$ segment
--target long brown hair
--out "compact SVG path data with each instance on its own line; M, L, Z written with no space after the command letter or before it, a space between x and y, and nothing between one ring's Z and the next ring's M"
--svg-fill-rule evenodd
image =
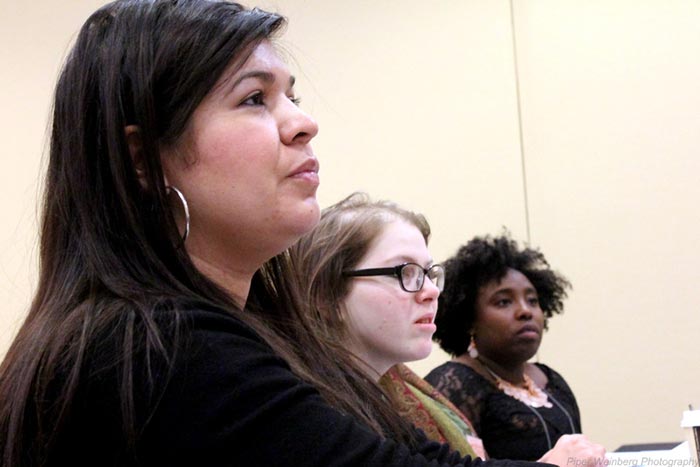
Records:
M349 291L350 280L342 272L357 266L387 224L398 219L403 220L415 226L422 234L427 244L430 234L430 227L424 216L407 210L390 201L372 201L368 195L363 193L354 193L341 201L323 210L319 224L290 249L290 259L295 271L294 276L302 303L306 304L299 319L303 322L308 334L323 345L338 363L334 366L351 375L348 379L358 387L366 405L364 419L381 434L409 441L413 440L412 433L377 385L366 376L366 364L358 358L350 354L345 346L349 338L346 321L343 317L343 303ZM338 355L344 356L341 361L336 360Z
M6 466L47 465L62 448L84 389L100 374L108 373L118 382L109 395L120 403L119 414L93 429L120 433L125 445L120 455L130 456L165 386L174 362L187 348L187 322L182 310L203 305L230 313L256 330L300 377L317 387L329 404L367 424L381 434L401 439L409 429L382 404L381 395L341 347L316 331L306 312L306 297L293 279L296 270L287 252L272 259L253 277L248 307L258 313L240 311L229 295L197 270L184 249L163 181L160 146L176 143L185 130L192 113L231 63L241 64L259 42L272 36L285 24L281 16L223 1L197 0L118 0L99 9L86 21L63 68L55 92L49 162L44 193L40 239L39 285L25 320L0 367L0 463ZM141 135L143 164L138 175L125 138L125 127L136 124Z
M62 70L55 90L50 150L41 217L39 283L27 316L0 367L0 463L5 466L42 465L49 462L65 434L81 390L93 375L106 372L117 375L116 399L120 401L120 429L127 447L133 447L141 427L135 404L136 367L151 369L158 359L167 367L182 346L184 326L180 311L196 302L208 303L233 313L259 330L274 346L285 347L264 325L240 311L225 292L197 271L183 248L163 181L160 146L175 142L183 133L194 110L231 63L241 64L257 44L270 37L285 24L281 16L222 1L118 0L99 9L84 24ZM138 177L124 136L127 125L138 125L143 145L143 163ZM141 379L152 382L155 376L150 373ZM146 397L156 402L158 393ZM143 364L135 365L135 358L143 359Z

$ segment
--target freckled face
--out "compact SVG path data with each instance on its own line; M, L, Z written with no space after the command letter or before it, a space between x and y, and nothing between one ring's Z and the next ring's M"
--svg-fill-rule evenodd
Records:
M481 287L477 297L477 310L473 331L479 353L496 362L508 364L525 362L535 354L540 345L544 326L544 315L540 307L537 292L527 277L517 270L509 269L504 277L499 281L493 281Z
M319 183L317 162L309 142L319 131L316 122L296 105L293 87L294 79L269 42L263 41L254 50L242 67L226 72L193 113L187 130L176 146L164 149L164 166L168 183L181 190L188 201L191 213L191 231L185 246L191 255L217 267L255 270L265 261L290 245L317 223L320 214L315 192Z
M437 308L438 289L426 276L422 289L415 293L408 293L402 289L397 278L389 276L373 276L369 277L354 277L344 304L349 333L351 337L350 349L372 367L380 376L396 363L418 360L427 357L432 349L431 337L435 331L434 318ZM366 255L354 269L391 267L408 262L414 262L426 268L432 265L432 259L422 235L416 227L402 220L388 222L382 232L375 240Z

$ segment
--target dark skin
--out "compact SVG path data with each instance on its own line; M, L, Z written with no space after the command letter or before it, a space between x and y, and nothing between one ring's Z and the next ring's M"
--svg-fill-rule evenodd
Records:
M510 269L500 281L493 281L479 288L476 304L476 317L471 332L474 336L479 355L476 360L467 353L458 356L455 360L471 367L487 379L495 383L495 378L488 372L487 367L501 378L517 386L524 387L524 375L529 376L541 389L547 385L547 378L543 372L528 360L535 355L541 342L545 318L538 301L537 293L528 278L516 270Z
M473 359L466 353L455 358L456 361L467 365L495 384L495 378L490 374L485 365L501 378L517 386L524 387L524 375L528 375L541 389L547 385L547 379L543 372L527 361L537 352L541 341L545 318L539 304L536 291L528 279L518 271L510 269L501 280L488 283L479 290L476 306L476 317L471 332L474 336L479 355L478 359ZM547 452L539 461L564 466L571 462L571 458L580 458L591 456L593 463L599 462L605 455L605 450L601 446L590 443L584 435L565 435L560 437L553 449ZM578 453L571 454L572 450L589 453L584 456Z

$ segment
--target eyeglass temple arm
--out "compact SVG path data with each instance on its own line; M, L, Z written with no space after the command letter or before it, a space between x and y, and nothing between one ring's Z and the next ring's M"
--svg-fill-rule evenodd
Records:
M397 267L377 268L373 268L356 270L344 271L343 274L347 276L370 276L391 275L395 275L399 271L402 266Z

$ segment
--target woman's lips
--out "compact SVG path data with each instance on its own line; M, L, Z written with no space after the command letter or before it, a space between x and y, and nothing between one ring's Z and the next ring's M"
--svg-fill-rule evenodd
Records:
M429 314L423 316L412 323L418 326L422 329L433 332L433 334L436 330L436 326L434 323L435 314Z
M526 325L521 327L516 334L519 336L531 338L539 338L540 334L540 331L538 327L533 325Z
M301 164L295 168L289 176L291 178L304 181L313 185L319 185L320 181L318 173L319 169L319 163L315 156L307 159Z

